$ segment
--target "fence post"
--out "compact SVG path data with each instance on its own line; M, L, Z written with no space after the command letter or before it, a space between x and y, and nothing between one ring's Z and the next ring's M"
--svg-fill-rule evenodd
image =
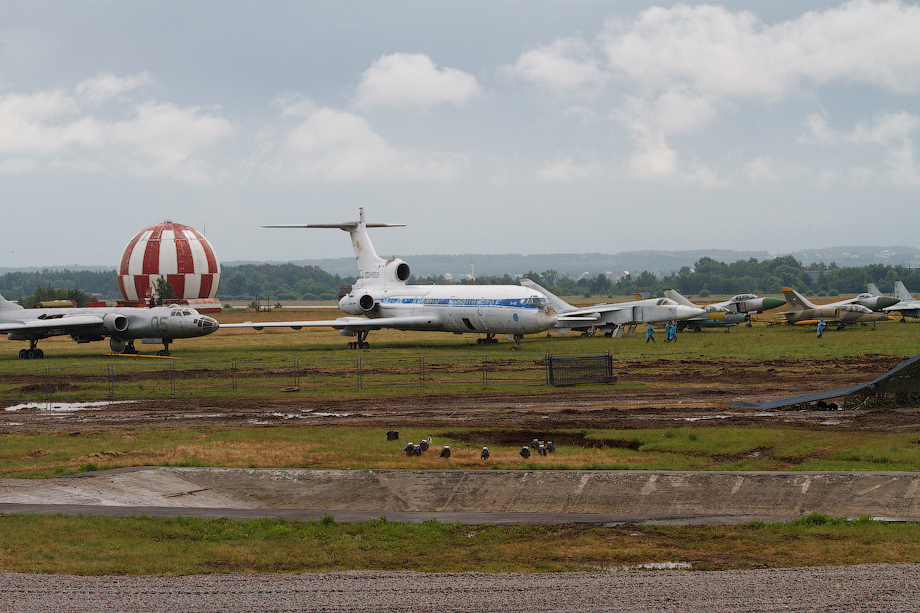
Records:
M299 360L295 359L294 362L294 387L299 389Z
M46 367L45 370L46 395L46 401L50 409L51 397L51 384L50 371L50 367Z
M418 359L419 361L419 387L424 389L424 367L423 356L420 355Z
M236 375L236 362L234 359L231 363L232 392L236 392L237 388Z
M483 358L482 365L482 372L483 388L488 388L487 359L487 355L485 354L481 357Z
M358 391L362 389L361 372L361 359L359 356L356 360L356 369L357 387Z
M112 364L107 365L108 389L108 393L109 397L114 397L114 368Z
M170 365L170 394L175 396L175 364L171 362Z

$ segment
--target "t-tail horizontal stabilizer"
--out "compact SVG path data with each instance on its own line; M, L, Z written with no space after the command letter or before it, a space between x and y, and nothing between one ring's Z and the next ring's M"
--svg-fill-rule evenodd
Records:
M396 227L404 227L406 224L369 224L365 222L364 207L359 207L359 220L337 224L299 224L265 225L264 228L306 228L339 229L349 232L352 242L359 271L359 283L372 284L391 282L405 283L410 275L410 269L407 263L398 259L385 260L379 257L375 251L367 233L367 228Z

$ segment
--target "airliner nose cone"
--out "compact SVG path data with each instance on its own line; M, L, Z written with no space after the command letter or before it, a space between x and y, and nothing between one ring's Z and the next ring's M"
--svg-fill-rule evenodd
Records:
M763 310L769 310L786 304L786 301L782 299L771 297L764 297L763 300Z

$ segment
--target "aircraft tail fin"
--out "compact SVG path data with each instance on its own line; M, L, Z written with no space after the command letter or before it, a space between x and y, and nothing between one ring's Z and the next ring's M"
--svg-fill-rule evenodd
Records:
M22 310L24 307L14 302L10 301L6 299L0 294L0 310Z
M545 295L550 303L558 313L562 313L575 310L575 307L558 297L530 279L526 278L521 278L519 283L523 286L539 292Z
M914 300L910 293L907 289L901 280L895 282L895 297L899 299L902 302L912 301Z
M666 298L673 300L679 304L685 306L698 307L678 292L678 291L671 289L665 289L664 292Z
M367 224L365 220L364 207L359 207L359 221L346 222L339 224L312 224L270 225L262 226L268 228L335 228L349 232L351 239L359 271L359 279L376 280L385 280L384 270L389 262L379 257L374 249L367 232L367 228L388 227L402 227L406 224ZM405 281L409 275L408 265L402 264L401 268L398 264L395 271L396 280Z
M883 295L876 285L872 282L867 282L867 292L874 296L883 296Z
M787 287L783 287L784 296L792 311L801 311L807 309L813 309L818 307L810 302L794 289Z

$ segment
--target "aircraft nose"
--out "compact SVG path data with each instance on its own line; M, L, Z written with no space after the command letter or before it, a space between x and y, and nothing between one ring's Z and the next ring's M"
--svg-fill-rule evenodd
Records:
M877 310L883 309L897 304L901 300L895 298L883 296L878 298L877 303Z
M763 310L769 310L786 304L786 301L782 299L771 297L764 297L763 300Z
M677 319L689 319L703 315L707 312L701 308L680 305L675 307Z
M214 318L207 316L200 316L198 324L203 334L209 334L215 331L219 328L219 323Z

